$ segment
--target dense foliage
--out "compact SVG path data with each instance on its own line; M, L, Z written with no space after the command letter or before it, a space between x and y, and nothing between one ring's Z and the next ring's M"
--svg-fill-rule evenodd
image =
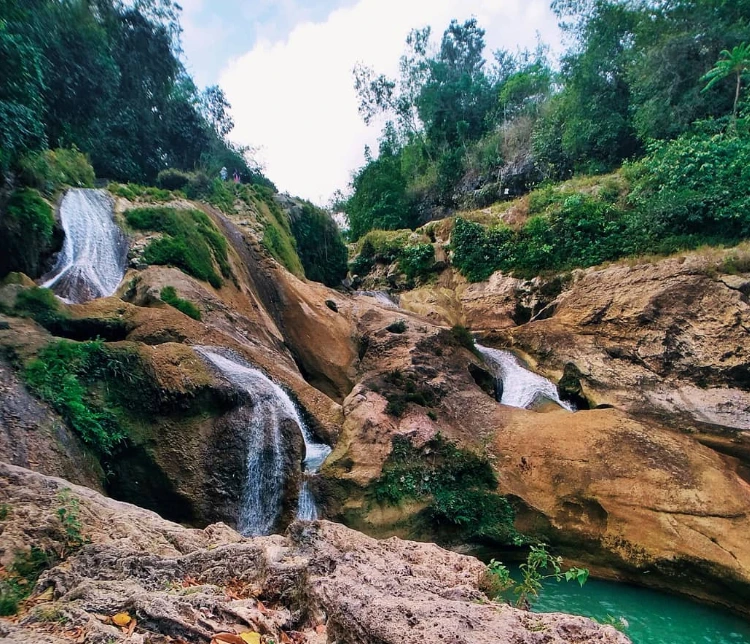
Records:
M377 263L386 264L397 263L400 272L404 274L410 283L417 278L427 279L435 267L435 251L428 237L406 230L387 231L383 230L372 230L360 239L357 249L357 255L349 265L352 274L362 276L368 274Z
M415 448L407 438L394 437L392 451L374 488L375 499L381 503L395 505L407 500L421 500L429 502L425 517L436 526L441 525L466 539L489 540L496 543L520 545L525 539L513 528L514 512L507 499L495 492L497 480L491 465L487 460L467 450L461 449L439 435L420 448Z
M199 92L180 60L179 6L171 0L101 0L60 2L56 0L8 0L0 4L0 154L0 174L18 166L25 154L51 148L77 148L89 156L97 175L125 181L153 182L161 170L169 167L190 170L200 166L214 176L222 166L240 172L244 181L271 184L248 162L247 151L227 143L225 137L233 127L225 97L217 86Z
M13 192L6 206L5 214L0 221L0 276L12 271L22 272L32 277L38 277L43 272L40 259L53 249L53 240L54 220L51 207L36 190L23 188Z
M49 196L63 186L86 187L93 187L95 178L94 171L86 156L75 149L46 150L29 154L22 158L19 163L21 180L25 185L35 188Z
M291 231L296 242L296 250L308 279L320 282L332 287L338 286L346 276L348 252L338 227L328 212L308 202L303 202L300 213L291 217Z
M521 227L513 228L501 224L489 227L461 218L456 220L451 239L454 265L472 281L485 280L497 269L527 277L543 271L555 271L588 266L630 255L648 253L669 253L708 244L732 244L750 236L750 192L747 187L750 176L750 135L746 124L741 120L738 133L714 132L715 125L706 124L703 131L692 131L673 140L653 143L642 160L626 166L623 173L627 180L617 176L602 180L597 189L542 188L528 196L529 219Z
M706 215L719 197L720 184L743 163L742 142L696 140L706 133L694 124L712 119L714 136L742 135L742 108L750 78L750 0L679 0L657 3L646 0L555 0L551 3L568 37L569 47L558 69L554 69L543 46L523 52L494 51L491 62L485 55L484 32L474 19L451 23L437 44L427 28L410 33L398 78L388 78L360 65L353 71L362 115L368 123L379 113L387 118L378 157L367 156L366 165L354 174L350 195L338 204L349 216L352 238L358 239L373 229L411 228L456 206L483 207L505 195L526 192L545 179L563 180L577 173L603 173L648 154L647 164L659 163L659 158L683 165L673 176L700 173L707 160L693 167L679 150L691 145L718 153L712 164L730 167L716 179L714 197L703 200L701 220L726 217L726 212ZM472 249L477 278L490 270L490 265L518 266L531 271L543 266L584 265L630 252L634 240L597 242L597 237L621 234L627 218L616 206L582 198L582 203L571 202L551 217L528 223L526 231L493 230ZM479 256L504 246L503 257L478 261ZM672 236L692 233L680 225L660 233ZM583 238L562 243L557 236L570 234ZM672 153L666 152L669 140L680 139ZM659 198L663 189L643 186ZM641 208L639 226L650 215Z
M208 282L217 289L222 285L222 280L215 270L214 261L218 265L224 278L233 276L228 260L226 239L219 232L205 213L195 210L186 210L165 207L135 208L126 212L127 223L135 229L156 231L164 233L162 237L152 240L146 248L143 255L147 263L174 266L197 278Z

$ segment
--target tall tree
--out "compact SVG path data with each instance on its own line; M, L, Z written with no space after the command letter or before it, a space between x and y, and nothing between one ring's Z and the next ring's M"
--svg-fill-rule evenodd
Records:
M735 84L732 117L732 121L735 128L742 81L750 71L750 42L736 47L731 50L722 50L719 59L711 70L704 75L701 79L708 82L703 91L707 91L723 80L734 76Z

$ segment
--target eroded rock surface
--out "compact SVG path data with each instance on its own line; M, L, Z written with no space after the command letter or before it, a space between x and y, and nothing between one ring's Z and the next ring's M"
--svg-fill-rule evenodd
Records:
M56 509L62 502L79 501L77 511L86 545L63 554L64 560L43 573L19 620L0 622L4 642L70 642L73 633L79 642L165 642L170 638L193 642L208 642L216 632L257 632L277 642L294 632L303 643L404 644L427 642L561 644L566 642L626 644L629 640L610 626L600 626L584 618L555 614L532 614L489 602L477 588L483 565L475 559L443 550L436 546L392 539L380 542L333 523L293 524L286 535L246 539L220 523L201 530L186 529L139 508L107 499L94 491L12 466L0 464L0 499L10 510L1 524L0 561L7 566L16 552L34 546L59 552L65 537ZM130 637L105 619L124 611L138 622ZM61 492L67 489L67 501L61 501Z

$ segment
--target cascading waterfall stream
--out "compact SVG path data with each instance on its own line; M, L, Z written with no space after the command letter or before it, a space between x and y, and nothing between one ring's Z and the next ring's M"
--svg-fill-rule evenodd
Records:
M527 369L515 355L508 351L489 348L476 344L476 349L481 353L496 379L502 382L502 393L499 402L505 405L527 409L546 401L551 401L570 411L574 411L573 407L568 403L560 399L555 385L546 378Z
M66 302L79 303L114 294L124 275L127 261L127 240L114 221L112 201L104 190L84 189L71 189L65 194L60 207L60 216L65 235L64 246L52 271L43 278L42 286L51 289Z
M249 428L247 473L238 521L238 530L245 536L270 534L280 514L285 479L283 445L281 425L284 421L293 421L302 433L306 451L303 476L308 477L316 473L332 449L328 446L314 441L308 427L303 421L295 405L283 389L258 370L241 364L206 347L196 347L196 351L214 365L233 384L251 394L253 398L252 416ZM299 493L298 519L313 520L317 518L317 510L312 492L309 487L307 478L304 478Z

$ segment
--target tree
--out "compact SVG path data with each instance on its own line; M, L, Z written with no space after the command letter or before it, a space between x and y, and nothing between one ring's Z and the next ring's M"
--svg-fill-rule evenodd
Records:
M733 127L736 127L737 112L741 89L741 85L743 77L750 72L750 43L746 43L735 47L731 50L722 50L720 57L713 68L702 77L703 80L708 82L703 91L707 91L721 81L732 76L736 79L733 105L732 118Z
M223 90L216 84L205 89L200 98L201 110L205 119L219 137L223 139L234 129L234 122L230 113L231 106L227 100Z
M356 240L370 230L375 229L393 230L410 227L415 223L413 208L407 195L405 178L402 173L400 155L388 138L381 140L380 151L377 159L368 158L366 165L355 174L351 184L353 193L343 204L343 209L348 216L350 228L349 234L352 240Z
M321 282L331 287L337 287L346 276L348 252L336 223L328 212L308 202L302 202L299 214L293 211L290 217L291 230L296 242L297 251L305 271L305 276L311 280Z

